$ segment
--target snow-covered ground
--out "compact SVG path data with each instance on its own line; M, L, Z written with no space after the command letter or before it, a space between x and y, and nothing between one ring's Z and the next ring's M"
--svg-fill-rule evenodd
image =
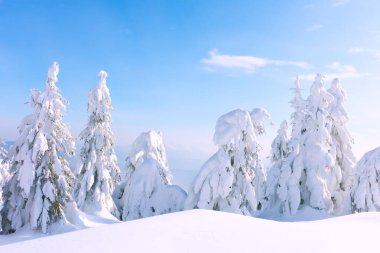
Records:
M249 217L240 215L206 210L191 210L121 223L112 224L60 234L48 236L24 231L8 236L0 235L0 253L10 253L37 252L41 253L78 252L84 253L89 252L150 252L242 252L324 252L378 252L378 229L380 225L380 213L363 213L314 221L282 222ZM95 222L92 226L97 226Z

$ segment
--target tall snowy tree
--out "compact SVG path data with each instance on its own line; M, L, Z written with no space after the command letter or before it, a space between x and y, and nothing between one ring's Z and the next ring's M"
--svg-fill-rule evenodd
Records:
M372 211L380 211L380 147L366 153L359 161L356 166L355 171L352 190L351 196L352 196L353 207L353 211L361 212Z
M162 139L161 133L153 131L149 131L141 134L133 143L127 162L127 167L126 176L123 182L114 194L122 214L122 220L130 220L168 213L183 210L183 205L187 193L178 186L171 184L171 174L167 164L166 151Z
M295 214L300 206L309 206L316 209L322 210L328 213L340 212L344 209L343 205L341 189L342 175L334 155L334 149L333 140L331 134L333 127L333 122L329 112L330 104L334 102L334 97L324 89L323 75L318 74L310 89L310 93L303 111L296 108L296 112L293 125L292 137L290 142L291 152L287 160L282 169L280 180L282 188L278 190L279 198L282 202L283 212L291 214ZM296 98L292 101L300 101L296 92ZM303 118L296 116L304 114ZM295 102L293 106L301 103Z
M249 215L254 215L262 204L260 195L264 190L261 183L265 181L261 163L258 154L260 147L257 141L257 133L264 131L261 123L265 116L266 112L262 110L254 110L251 115L249 112L237 109L222 116L218 119L215 130L214 139L214 143L219 146L219 150L204 164L192 185L187 199L185 203L185 209L191 209L196 208L216 210ZM251 120L254 115L256 128Z
M65 211L66 204L72 201L71 194L74 178L63 155L72 155L74 151L74 139L71 135L68 127L63 121L63 114L66 108L67 101L61 95L56 85L59 68L58 63L54 62L48 72L48 77L45 90L41 92L32 90L30 96L30 105L34 113L25 117L19 127L20 136L11 150L11 172L12 176L5 186L3 191L4 205L1 212L3 232L10 233L24 226L47 232L50 225L54 223L66 222Z
M86 127L80 135L80 139L84 142L81 152L81 156L82 164L79 176L79 182L75 190L75 197L79 208L90 213L98 213L105 210L119 218L119 213L113 201L112 196L115 186L120 180L120 171L117 164L117 160L114 149L114 140L110 125L111 119L111 112L112 108L110 94L106 83L107 73L104 71L99 71L100 80L98 85L90 92L88 104L89 120Z
M1 209L2 198L1 196L2 188L4 184L8 178L9 177L9 173L8 168L9 170L9 164L8 153L4 146L5 144L3 140L1 138L0 140L0 211Z
M269 202L267 208L273 208L277 209L280 202L277 196L277 192L278 188L281 188L280 180L281 172L287 157L289 156L290 150L289 146L288 125L287 121L282 121L280 128L277 133L277 135L273 141L271 147L271 166L268 172L267 180L266 185L267 185L266 192L266 197Z
M294 110L294 111L291 115L291 120L292 130L290 139L281 145L282 150L288 150L288 153L286 153L278 160L278 155L272 158L275 162L271 171L270 174L272 178L278 178L278 181L276 180L268 180L269 189L274 189L268 193L274 195L269 198L273 201L272 202L270 207L275 211L279 211L284 214L288 215L292 215L296 213L301 202L301 191L306 191L304 183L301 185L303 189L300 188L300 182L304 182L305 179L305 174L303 162L303 158L300 154L300 146L303 136L306 132L305 120L306 118L306 102L302 97L300 85L298 77L296 77L295 86L292 90L294 91L294 96L290 103ZM277 138L286 139L284 135L284 131L280 130ZM278 149L272 151L273 155L278 153ZM273 143L279 143L275 139ZM276 184L271 186L272 181ZM277 174L279 169L279 174L277 177Z
M2 188L9 178L9 164L8 153L6 149L4 147L4 143L2 139L0 139L0 211L1 211L3 204L2 192ZM1 223L1 215L0 217L0 225Z
M343 106L346 99L345 93L340 84L339 79L334 79L329 90L328 91L334 98L328 109L332 120L331 129L332 147L331 151L332 155L335 159L335 165L334 170L339 172L339 186L335 191L334 197L336 202L335 206L340 208L335 212L340 213L346 213L351 211L351 202L350 195L354 171L354 167L356 163L356 159L353 153L352 148L353 139L346 127L348 120L348 116Z

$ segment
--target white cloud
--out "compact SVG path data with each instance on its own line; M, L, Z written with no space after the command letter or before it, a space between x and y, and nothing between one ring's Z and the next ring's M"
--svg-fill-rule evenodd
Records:
M332 5L333 7L337 7L345 5L351 1L349 0L332 0Z
M206 69L210 70L210 67L214 67L236 69L240 69L249 72L254 72L258 68L265 67L269 65L286 66L292 66L304 69L311 67L307 62L292 61L276 60L251 56L238 56L234 55L220 54L217 49L214 49L209 52L209 58L205 58L200 61L206 65Z
M320 24L316 24L312 25L306 28L307 33L308 32L312 32L318 30L322 28L322 25Z
M358 78L369 75L367 74L369 73L361 73L352 65L345 65L338 61L336 61L332 63L325 66L328 69L327 73L323 73L325 77L326 80L331 80L335 78L346 79ZM315 74L305 74L299 76L300 80L307 80L311 81L315 79Z
M366 48L354 47L356 48L350 48L349 51L351 53L363 53L368 54L375 58L376 60L380 62L380 50L376 49L372 49Z

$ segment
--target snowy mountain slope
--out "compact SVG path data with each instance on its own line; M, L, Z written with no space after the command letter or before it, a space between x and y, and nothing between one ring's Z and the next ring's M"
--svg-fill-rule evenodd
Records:
M0 252L12 253L33 252L45 253L76 252L104 252L192 252L284 252L375 252L378 247L377 238L377 232L380 225L380 213L364 213L310 222L280 222L227 213L203 210L192 210L115 224L68 233L39 238L32 240L0 246Z

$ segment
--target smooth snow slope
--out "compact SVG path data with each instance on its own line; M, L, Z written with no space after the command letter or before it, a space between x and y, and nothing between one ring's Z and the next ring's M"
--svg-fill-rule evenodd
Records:
M191 210L127 222L115 224L68 233L39 238L33 240L0 246L0 252L7 253L37 252L41 253L78 252L84 253L105 252L147 252L151 253L162 252L274 252L321 252L325 253L332 252L377 252L379 248L377 231L380 226L380 213L365 213L309 222L277 222L227 213L202 210Z

